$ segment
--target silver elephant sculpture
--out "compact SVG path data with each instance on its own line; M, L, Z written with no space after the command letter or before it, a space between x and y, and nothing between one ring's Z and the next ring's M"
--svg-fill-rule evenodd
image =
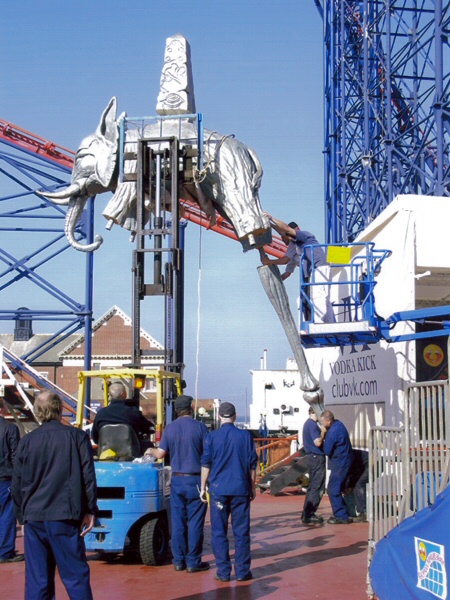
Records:
M216 211L230 222L245 251L271 243L271 229L267 218L262 214L258 194L263 172L258 157L253 150L231 136L223 136L215 132L204 130L204 167L196 182L181 185L179 192L180 198L196 201L209 218L211 225L215 224ZM56 192L40 191L39 194L58 204L68 204L65 225L65 233L69 242L75 249L86 252L97 250L104 240L97 234L93 243L86 245L81 244L74 238L74 232L87 200L95 195L110 191L115 193L103 211L109 229L114 223L132 232L136 231L136 182L127 180L119 181L119 123L123 115L116 119L117 101L113 96L104 111L95 133L85 138L76 153L70 187ZM139 138L161 138L159 123L147 125L139 131L131 128L126 131L124 156L135 153ZM175 136L182 140L197 138L197 124L192 120L169 119L165 125L164 136ZM136 172L136 160L124 160L124 173ZM147 200L145 208L147 217L151 215L152 207Z

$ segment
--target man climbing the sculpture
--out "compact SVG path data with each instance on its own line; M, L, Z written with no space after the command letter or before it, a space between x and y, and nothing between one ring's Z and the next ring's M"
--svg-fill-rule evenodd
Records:
M302 264L303 281L311 283L311 300L314 306L315 314L315 322L331 323L336 321L329 297L330 285L319 285L329 281L330 277L329 266L322 248L318 247L319 243L314 235L307 231L301 230L295 222L287 224L267 213L263 213L269 220L271 226L281 237L287 248L285 256L278 259L270 259L260 250L261 261L263 265L287 265L285 272L282 276L283 281L291 274L297 265L300 266L300 259L303 255ZM312 281L311 278L314 266L314 276Z
M259 248L260 255L262 264L267 265L273 264L279 266L286 265L285 270L281 277L284 282L294 271L296 267L300 267L301 248L292 240L288 238L285 234L280 232L282 240L287 247L287 248L283 257L276 259L269 259L262 248ZM297 230L299 226L294 222L290 222L287 226ZM272 217L269 218L272 225Z

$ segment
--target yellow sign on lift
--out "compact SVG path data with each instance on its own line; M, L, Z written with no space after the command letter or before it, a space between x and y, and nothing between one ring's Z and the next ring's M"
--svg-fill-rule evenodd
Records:
M327 262L331 264L338 264L345 265L350 263L351 257L351 247L343 245L329 245L327 248Z

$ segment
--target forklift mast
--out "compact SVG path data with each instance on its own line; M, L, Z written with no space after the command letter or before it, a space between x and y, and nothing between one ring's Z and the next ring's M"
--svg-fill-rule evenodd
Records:
M183 374L184 317L184 229L180 224L179 187L184 174L185 167L186 149L181 150L178 139L174 137L153 139L139 139L137 146L137 228L132 263L132 366L139 369L144 351L140 348L141 304L146 296L164 296L164 370ZM153 207L150 212L148 206Z

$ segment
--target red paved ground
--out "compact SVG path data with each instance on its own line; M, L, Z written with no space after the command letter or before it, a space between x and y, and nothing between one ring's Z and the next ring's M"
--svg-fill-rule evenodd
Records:
M138 564L125 564L119 556L111 565L90 555L91 581L95 600L139 600L143 599L164 600L242 600L273 599L338 600L366 600L367 542L368 524L360 524L333 526L326 524L314 526L304 526L299 517L305 495L294 493L286 493L273 498L267 492L258 495L252 505L252 569L254 581L239 583L233 580L229 583L219 583L214 580L214 559L211 552L209 518L207 517L205 536L205 559L212 563L211 571L191 575L184 572L175 572L169 563L160 567L148 567ZM24 563L0 565L1 597L10 600L19 600L23 598L24 580ZM328 498L325 497L318 512L327 518L331 515ZM67 595L59 579L57 585L57 600L68 599ZM18 538L17 548L22 549L22 537Z

